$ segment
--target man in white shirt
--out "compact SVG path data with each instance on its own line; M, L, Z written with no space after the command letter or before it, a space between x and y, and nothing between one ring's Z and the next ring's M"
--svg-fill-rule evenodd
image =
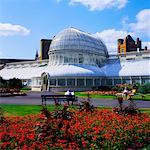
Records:
M68 95L69 96L70 95L74 95L74 92L70 89L68 89L67 92L65 92L66 97ZM69 101L73 100L72 99L71 97L68 97L67 100L69 106Z
M74 95L74 91L73 91L70 89L68 89L66 93L65 91L65 95Z

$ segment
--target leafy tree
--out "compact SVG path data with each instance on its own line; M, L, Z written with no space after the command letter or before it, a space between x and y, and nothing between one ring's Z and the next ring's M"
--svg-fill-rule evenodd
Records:
M13 88L21 88L22 87L22 83L20 79L16 78L12 78L14 79L10 79L8 82L8 87Z
M7 87L7 81L2 78L1 76L0 78L0 86L1 88L6 87Z
M138 92L142 93L143 94L150 93L150 83L144 83L146 84L142 85L138 88Z

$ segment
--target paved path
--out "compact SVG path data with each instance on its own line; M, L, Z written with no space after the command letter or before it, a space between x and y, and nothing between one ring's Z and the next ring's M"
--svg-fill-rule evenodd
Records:
M44 92L30 92L26 95L28 96L22 96L6 97L0 97L0 104L9 104L26 105L41 105L41 94L52 94L54 93ZM116 100L106 100L92 99L92 102L94 106L111 106L113 107L118 105L118 101ZM140 108L150 108L150 101L135 101L137 107ZM124 101L124 105L126 105L129 103L126 101ZM49 102L49 104L54 104L54 102ZM79 100L81 100L80 98Z

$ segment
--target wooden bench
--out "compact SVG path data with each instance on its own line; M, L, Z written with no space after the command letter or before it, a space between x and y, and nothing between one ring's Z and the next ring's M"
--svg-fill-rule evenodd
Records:
M70 105L70 101L73 106L74 102L78 102L78 100L76 96L74 95L41 95L42 105L46 105L46 102L49 101L54 101L55 104L61 104L62 100L63 102L67 102L68 105Z

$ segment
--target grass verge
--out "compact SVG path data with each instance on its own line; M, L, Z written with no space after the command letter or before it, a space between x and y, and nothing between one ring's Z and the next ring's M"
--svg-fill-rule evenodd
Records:
M31 114L38 114L40 111L42 107L40 106L42 105L1 105L0 108L1 106L4 111L4 114L8 116L23 116ZM150 108L140 108L141 112L144 113L148 113L150 116ZM46 106L48 107L48 110L53 111L56 107L57 106L51 105ZM108 107L100 106L97 108L102 109L112 109L112 107ZM76 109L76 107L75 106L71 106L71 108ZM62 107L61 105L60 107Z
M11 116L9 115L14 116L23 116L31 114L35 114L39 113L42 107L40 106L42 105L1 105L2 109L3 109L5 114ZM55 109L55 106L53 105L49 105L48 107L49 111L50 109L51 111Z
M131 98L134 100L139 100L150 101L150 94L142 94L138 93ZM113 95L106 95L94 94L92 95L91 93L90 97L92 98L99 99L106 99L113 100L117 98ZM87 98L87 94L84 92L75 92L75 95L82 98Z

